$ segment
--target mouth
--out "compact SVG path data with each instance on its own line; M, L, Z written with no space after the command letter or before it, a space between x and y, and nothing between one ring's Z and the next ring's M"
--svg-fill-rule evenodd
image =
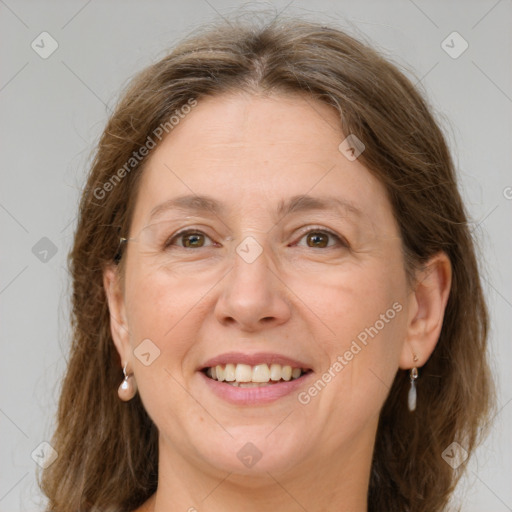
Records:
M236 406L265 406L277 400L292 396L308 384L314 375L313 369L304 361L295 360L287 356L275 353L263 352L249 354L241 352L232 352L219 355L204 362L202 366L197 369L202 378L203 382L212 393L222 400Z
M201 370L209 379L235 387L246 388L255 388L269 386L297 380L313 371L308 368L285 364L261 362L253 365L242 363L232 363L220 364L206 367Z

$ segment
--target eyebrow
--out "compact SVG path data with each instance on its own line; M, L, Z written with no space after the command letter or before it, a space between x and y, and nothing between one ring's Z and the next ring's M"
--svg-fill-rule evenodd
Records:
M362 216L362 212L350 202L337 196L325 196L317 197L309 195L296 195L286 200L282 200L278 203L277 212L277 216L282 217L294 213L309 211L325 211L335 209ZM211 213L215 215L221 215L225 213L227 209L226 205L210 196L201 195L183 195L168 200L154 207L150 213L149 217L151 220L165 212L171 210L180 210L189 213Z

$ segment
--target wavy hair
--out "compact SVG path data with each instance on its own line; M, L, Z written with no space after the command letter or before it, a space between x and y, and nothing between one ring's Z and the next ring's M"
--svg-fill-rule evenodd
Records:
M127 404L118 400L117 389L123 377L119 357L111 337L109 313L102 277L105 266L112 263L118 247L120 234L128 233L139 181L146 159L130 160L147 142L148 137L192 99L229 92L250 91L257 93L300 93L328 104L338 112L343 133L356 135L367 147L359 159L385 186L400 230L408 275L441 250L449 256L453 271L451 291L438 344L420 373L417 410L411 415L406 407L409 382L407 372L399 370L380 414L368 493L368 511L436 512L444 510L465 465L454 471L442 458L442 452L455 440L471 454L481 437L494 398L486 351L488 320L471 231L457 185L455 170L446 141L426 101L402 71L372 48L338 29L310 22L282 17L268 24L232 21L206 29L186 39L163 58L135 76L124 92L101 137L80 202L78 223L68 263L72 281L72 343L58 408L56 429L52 442L60 457L41 474L40 486L49 499L48 509L57 512L96 511L125 511L137 508L155 492L158 478L158 434L138 395Z

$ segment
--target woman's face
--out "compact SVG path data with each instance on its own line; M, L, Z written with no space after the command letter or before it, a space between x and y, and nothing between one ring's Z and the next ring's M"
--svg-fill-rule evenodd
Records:
M144 406L160 431L160 457L185 461L214 474L220 470L245 474L332 470L348 460L369 464L380 410L396 374L405 344L409 296L398 229L384 187L356 158L338 148L347 136L340 133L338 113L308 97L233 94L202 99L150 155L141 181L125 256L126 272L118 321L125 326L125 338L115 341L122 358L133 370ZM261 382L251 385L220 382L205 374L214 365L216 377Z

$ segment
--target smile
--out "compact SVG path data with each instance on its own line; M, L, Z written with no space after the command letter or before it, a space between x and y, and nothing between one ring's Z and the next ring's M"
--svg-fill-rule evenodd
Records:
M310 371L308 369L283 365L276 363L269 364L263 363L252 365L241 363L229 363L225 365L219 365L208 367L203 370L206 375L211 379L238 387L246 388L251 387L259 387L298 379L299 378Z

